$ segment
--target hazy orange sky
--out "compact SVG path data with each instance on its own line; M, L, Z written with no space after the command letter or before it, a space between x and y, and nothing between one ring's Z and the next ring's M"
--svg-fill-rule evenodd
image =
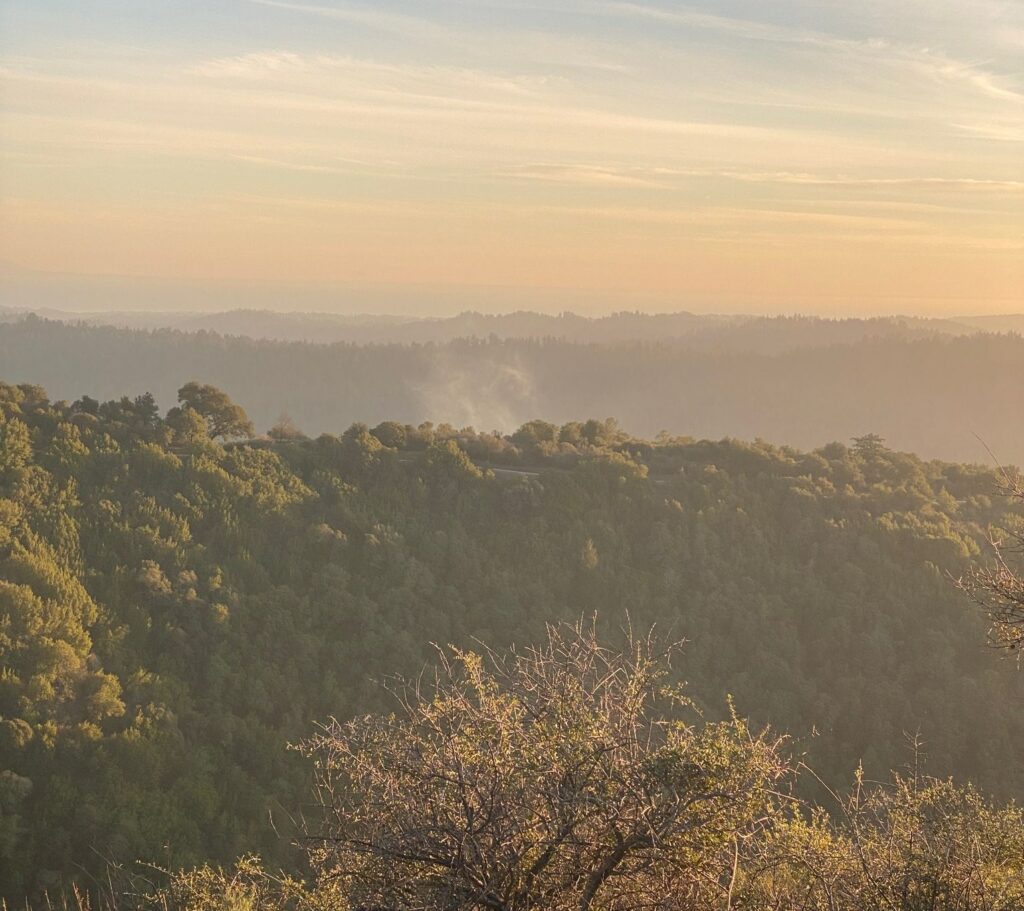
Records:
M276 0L52 0L7 0L0 8L0 259L0 302L74 307L236 306L257 298L261 306L441 313L462 309L684 309L761 312L965 314L1024 310L1024 4L1018 0L895 0L662 3L502 0L364 3Z

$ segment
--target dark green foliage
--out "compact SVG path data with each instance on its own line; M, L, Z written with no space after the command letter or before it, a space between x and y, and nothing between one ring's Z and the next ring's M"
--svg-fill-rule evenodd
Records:
M603 626L655 624L692 642L681 665L693 696L733 693L740 711L793 733L828 783L844 781L859 757L870 774L883 775L903 757L904 731L921 731L935 774L955 773L1005 797L1024 782L1024 681L983 649L984 621L943 576L964 570L990 525L1018 523L1012 504L994 496L995 478L983 469L932 462L880 448L865 455L835 443L811 454L754 443L630 439L611 421L529 426L515 439L434 425L354 426L340 436L218 444L212 423L183 434L147 398L51 404L37 387L0 387L0 886L13 900L116 860L146 858L172 866L232 860L245 851L261 851L271 865L291 862L286 837L308 798L309 768L284 746L309 735L314 721L382 709L388 703L373 681L393 672L413 673L431 657L430 642L465 644L477 636L496 647L539 640L546 622L598 612ZM703 707L712 719L726 710L717 698Z

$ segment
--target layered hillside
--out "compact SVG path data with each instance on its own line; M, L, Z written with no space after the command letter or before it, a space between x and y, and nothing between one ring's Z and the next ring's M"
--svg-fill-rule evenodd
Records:
M616 416L632 433L651 437L662 431L701 438L737 437L811 448L875 431L895 448L957 461L1024 464L1024 426L1016 419L1024 383L1024 338L1017 335L938 336L855 335L841 345L819 326L780 322L771 331L739 327L724 333L734 348L696 348L678 339L659 342L582 343L552 339L472 339L420 344L324 344L272 342L200 332L121 330L32 319L0 326L0 371L9 379L43 385L57 398L71 400L85 393L104 400L149 389L161 402L171 401L180 385L198 376L227 390L265 431L284 412L306 433L339 432L355 421L441 422L507 432L538 415L562 423L585 415ZM744 335L789 345L771 354L741 343Z

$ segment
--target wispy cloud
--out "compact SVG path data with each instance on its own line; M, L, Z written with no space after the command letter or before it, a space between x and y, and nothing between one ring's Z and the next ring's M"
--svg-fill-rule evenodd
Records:
M654 178L650 172L645 173L641 170L625 170L605 167L582 165L546 165L540 164L522 166L497 172L497 176L520 180L583 185L604 188L611 187L634 188L639 187L664 189L667 184Z
M269 74L278 74L309 70L311 63L310 58L289 51L271 51L267 52L256 52L233 56L210 59L186 68L187 74L213 78L241 78L245 79L264 78Z
M1024 93L1005 84L999 76L971 64L950 59L942 55L927 51L920 51L908 57L909 63L928 76L946 83L958 83L972 88L980 94L998 101L1007 101L1016 104L1024 103Z
M371 162L354 159L344 159L337 164L318 164L300 161L291 161L251 155L236 154L230 156L231 160L243 162L259 166L305 173L326 174L352 174L354 169L359 169L371 166Z
M758 41L805 44L831 48L856 46L857 42L839 39L826 34L750 20L723 16L681 7L670 9L626 2L598 3L595 8L613 15L636 17L693 28L724 33L736 37Z
M912 190L928 189L960 189L1005 192L1024 192L1024 181L1002 180L967 177L899 177L895 178L831 177L809 174L746 174L734 172L722 172L736 179L757 182L770 182L810 186L821 186L851 188L904 188Z
M1024 142L1024 124L1018 125L1007 124L981 123L970 124L964 123L953 123L955 128L973 136L987 140L993 140L999 142Z
M246 0L251 4L285 11L301 13L329 19L363 25L372 28L404 35L411 35L416 37L447 36L449 32L435 24L429 19L391 12L372 7L340 6L328 6L290 2L286 0Z
M876 189L918 191L926 189L1008 193L1024 192L1024 180L1004 180L988 178L924 176L879 178L792 172L747 171L712 168L635 167L604 165L600 166L565 163L535 163L499 172L499 176L541 181L647 187L666 189L679 179L717 179L760 184L777 184L810 187L831 187L843 189Z
M272 60L269 70L273 75L327 65L340 72L388 72L406 77L398 82L314 79L312 85L296 86L271 81L243 90L230 87L198 93L194 88L173 83L151 84L141 87L131 78L121 80L84 77L67 77L29 71L8 72L8 82L33 83L65 91L65 98L80 97L86 89L96 94L96 104L106 94L137 101L143 95L178 104L183 115L218 103L264 111L278 110L319 114L357 115L396 124L401 121L448 123L465 121L485 130L490 125L533 125L564 129L579 128L630 133L770 140L778 137L807 138L806 131L735 123L679 119L628 113L616 109L580 106L576 101L555 95L531 97L520 81L473 79L472 71L444 67L430 68L382 67L364 62L335 60L320 61L276 55L260 55L240 65L263 67ZM127 123L140 123L136 115ZM277 61L289 60L287 67Z
M856 56L885 63L914 71L927 78L948 83L958 83L992 99L1017 103L1024 102L1024 94L998 74L986 70L976 63L955 59L928 47L900 42L881 36L856 39L823 32L745 19L727 17L685 8L667 9L626 2L609 2L598 6L609 14L645 18L695 29L712 31L745 40L806 46L825 52Z
M822 225L867 229L873 232L896 232L921 229L917 220L879 216L785 209L715 207L695 208L672 208L629 206L591 206L585 207L547 206L535 208L548 214L589 218L593 217L628 222L735 228L770 224L813 228Z
M317 87L321 95L361 86L381 95L396 85L410 86L409 94L428 97L442 88L483 96L496 93L525 97L535 96L554 80L543 76L501 74L477 68L436 65L396 64L358 58L350 55L302 54L281 50L251 53L207 60L187 67L185 73L217 80L261 80L284 86L297 79L304 79L308 86Z

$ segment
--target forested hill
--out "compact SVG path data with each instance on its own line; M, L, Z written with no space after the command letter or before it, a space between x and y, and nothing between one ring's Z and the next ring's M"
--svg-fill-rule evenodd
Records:
M467 311L451 317L413 317L239 309L217 312L119 311L79 313L49 309L26 310L0 307L0 321L18 321L28 313L63 322L136 329L173 329L186 332L207 331L259 339L324 343L389 344L443 343L465 338L556 339L575 342L609 344L674 340L693 350L710 350L772 354L809 346L851 343L871 338L915 339L939 335L971 335L981 331L1004 332L1024 330L1024 316L1000 316L946 319L902 316L833 319L810 316L758 316L697 314L684 311L669 313L619 312L597 318L565 312L556 315L527 311L492 314Z
M740 711L789 731L826 782L845 780L859 760L876 776L905 761L905 732L920 732L933 774L954 773L1000 795L1019 794L1024 777L1024 678L984 649L984 622L949 582L976 555L989 526L1019 524L989 471L892 452L874 437L809 452L729 441L635 440L604 420L556 426L534 421L509 438L394 423L306 440L281 427L277 439L223 445L209 436L246 434L245 416L215 391L193 385L165 420L150 396L107 402L52 403L40 388L0 386L0 870L3 895L16 897L115 860L144 858L168 865L227 859L257 848L272 862L285 860L289 813L302 812L309 770L284 745L309 733L314 720L381 709L388 703L371 679L420 668L436 642L535 642L546 622L597 612L604 628L655 623L691 640L682 662L691 692L714 718L731 692Z
M555 340L493 339L405 345L378 345L283 343L201 333L131 331L30 319L0 326L0 373L47 387L55 397L70 400L86 392L104 399L149 389L162 401L170 401L181 384L198 375L223 388L244 405L261 431L286 412L306 433L338 432L356 420L372 424L390 419L416 424L428 420L508 431L539 414L562 423L586 414L616 415L631 432L650 437L661 431L710 438L733 436L811 448L868 432L878 432L898 448L935 458L992 463L985 445L1004 463L1024 464L1024 424L1017 420L1024 383L1024 338L1014 335L908 338L900 336L863 337L842 345L811 344L813 325L806 345L775 353L691 348L681 341L591 344ZM803 337L797 320L789 337Z

